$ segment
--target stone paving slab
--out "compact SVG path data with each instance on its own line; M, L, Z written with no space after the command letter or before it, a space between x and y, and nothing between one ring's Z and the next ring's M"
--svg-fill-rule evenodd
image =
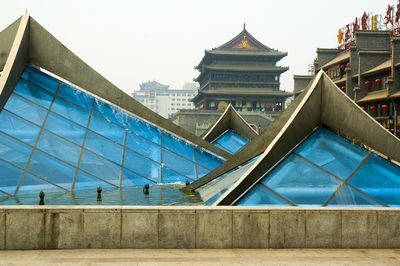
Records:
M157 249L111 249L93 250L82 249L80 250L52 250L0 251L0 265L141 265L188 265L192 266L199 265L317 265L400 265L400 249L202 249Z

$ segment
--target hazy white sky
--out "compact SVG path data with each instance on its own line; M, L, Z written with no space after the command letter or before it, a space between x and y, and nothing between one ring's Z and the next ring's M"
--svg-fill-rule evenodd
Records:
M293 74L307 74L308 64L312 63L316 55L316 48L334 48L337 44L336 36L339 28L361 16L364 11L384 14L388 4L394 4L395 0L300 0L207 0L187 1L180 0L104 1L62 0L36 1L2 0L0 12L0 31L23 14L25 10L67 47L97 71L127 93L139 89L139 84L151 80L156 80L177 89L182 87L183 83L192 81L199 73L194 68L200 61L204 54L204 50L219 46L237 35L243 28L243 23L246 23L246 29L261 42L272 48L288 52L288 56L277 64L291 69L283 74L281 89L293 91Z

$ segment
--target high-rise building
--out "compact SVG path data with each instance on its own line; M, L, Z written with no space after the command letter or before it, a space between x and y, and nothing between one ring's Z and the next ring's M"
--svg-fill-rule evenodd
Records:
M156 81L151 81L140 84L140 90L132 93L132 96L137 100L150 109L155 112L166 118L170 118L176 112L182 109L193 109L195 105L189 100L194 97L197 92L197 88L196 84L192 82L184 84L183 89L179 90L176 89L174 90L169 89L169 85L164 85Z

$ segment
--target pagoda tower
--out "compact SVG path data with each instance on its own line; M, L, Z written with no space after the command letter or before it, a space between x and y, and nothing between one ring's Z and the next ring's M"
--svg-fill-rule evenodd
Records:
M193 80L200 84L200 88L198 93L192 100L196 108L200 110L224 110L230 103L236 110L245 111L255 111L280 112L284 110L284 104L286 99L293 94L280 90L280 75L289 69L288 67L275 66L277 62L287 55L287 52L282 52L270 48L260 42L251 35L244 26L243 30L235 37L231 40L217 48L210 50L206 50L204 56L199 64L195 67L200 73L198 77Z

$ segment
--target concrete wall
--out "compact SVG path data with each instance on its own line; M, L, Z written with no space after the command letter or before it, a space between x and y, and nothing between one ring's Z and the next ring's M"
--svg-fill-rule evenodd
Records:
M320 207L312 208L290 207L220 207L216 208L204 207L122 207L100 206L2 206L0 210L0 249L67 249L90 248L239 248L400 248L400 208L336 208Z

